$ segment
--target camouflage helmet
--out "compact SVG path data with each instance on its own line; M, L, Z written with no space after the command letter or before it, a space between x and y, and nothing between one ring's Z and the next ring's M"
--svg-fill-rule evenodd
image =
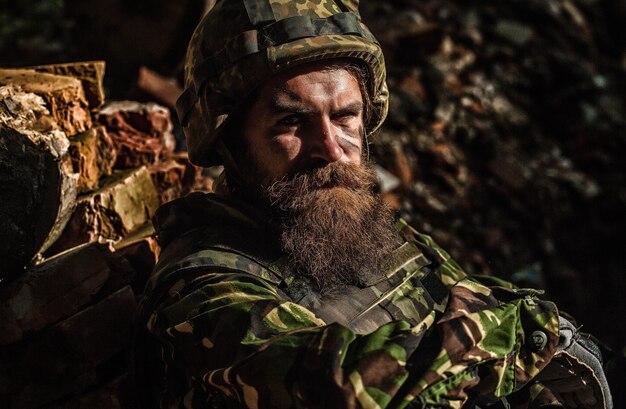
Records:
M191 162L201 166L211 166L221 163L218 143L228 115L236 110L248 95L268 78L279 72L303 63L335 58L351 58L361 61L368 71L368 90L372 105L370 118L366 126L367 136L377 130L386 116L388 107L388 90L385 82L386 74L382 51L377 41L360 19L357 0L217 0L200 22L191 39L187 53L185 67L185 90L177 103L178 116L184 128Z

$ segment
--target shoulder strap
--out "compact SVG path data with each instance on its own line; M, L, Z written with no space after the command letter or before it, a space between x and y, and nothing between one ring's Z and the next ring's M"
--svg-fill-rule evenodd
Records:
M352 326L370 311L385 302L396 292L403 286L410 281L414 287L420 287L423 291L422 295L424 300L428 305L429 312L433 310L442 311L445 306L448 294L447 288L438 278L434 269L428 269L427 266L433 266L434 263L425 256L424 252L419 249L414 243L406 242L394 251L391 262L385 273L385 277L393 284L353 317L349 319L348 326Z

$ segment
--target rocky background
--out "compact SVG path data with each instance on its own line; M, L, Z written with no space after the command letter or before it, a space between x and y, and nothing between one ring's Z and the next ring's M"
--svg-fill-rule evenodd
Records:
M626 260L626 171L623 156L626 152L626 3L612 0L533 0L484 3L436 0L362 1L361 14L384 47L392 96L389 119L371 145L372 157L380 168L381 188L387 202L418 228L430 234L471 273L496 275L524 286L538 287L618 354L626 353ZM65 70L39 67L37 73L79 80L52 79L53 86L27 89L16 79L16 72L0 73L0 108L2 137L26 136L32 142L32 151L52 164L45 168L75 188L58 193L55 213L43 215L34 202L29 204L33 217L44 217L50 228L43 233L24 221L22 225L43 237L28 247L2 243L3 267L0 288L0 401L11 407L124 407L124 341L131 312L156 256L147 221L157 205L194 189L209 190L213 172L202 173L185 162L180 130L165 107L171 108L179 91L180 69L186 41L206 2L164 0L124 2L120 0L28 0L4 4L0 10L0 67L19 67L93 59L106 61L106 74L89 76L106 97L93 96L87 78ZM115 202L135 188L147 202L128 206L137 212L116 215ZM0 196L17 198L27 174L5 171L14 178L22 177L19 188L7 185L7 176L0 175ZM611 376L614 385L624 385L624 365L617 363ZM623 387L615 390L616 407L625 407ZM40 112L37 118L22 117L20 106ZM5 156L2 165L15 170L20 162ZM59 160L59 141L69 144ZM3 214L24 214L14 206ZM39 136L24 131L35 127ZM10 230L17 223L0 224ZM17 76L35 75L30 70Z

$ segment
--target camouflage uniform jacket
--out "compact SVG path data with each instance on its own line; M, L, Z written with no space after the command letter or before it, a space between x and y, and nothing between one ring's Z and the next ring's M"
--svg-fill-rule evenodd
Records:
M215 195L194 194L162 206L154 220L162 250L157 268L149 284L141 308L140 319L150 333L164 364L158 371L142 367L141 379L156 375L157 390L143 390L157 396L161 407L339 408L469 407L479 399L487 403L515 393L538 394L524 387L546 366L558 349L559 319L555 305L538 299L535 290L517 290L505 285L489 286L467 276L453 260L430 240L399 220L398 227L407 242L392 255L391 267L377 280L362 287L346 287L340 294L320 295L306 281L290 274L276 243L273 222L255 208L238 201ZM539 394L538 402L550 403L554 400Z

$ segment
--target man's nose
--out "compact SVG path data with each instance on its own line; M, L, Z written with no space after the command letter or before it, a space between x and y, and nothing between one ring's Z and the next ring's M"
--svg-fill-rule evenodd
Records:
M341 159L344 152L337 140L337 130L330 119L331 118L320 118L316 126L311 130L310 141L310 155L311 159L322 160L328 163L335 162Z

